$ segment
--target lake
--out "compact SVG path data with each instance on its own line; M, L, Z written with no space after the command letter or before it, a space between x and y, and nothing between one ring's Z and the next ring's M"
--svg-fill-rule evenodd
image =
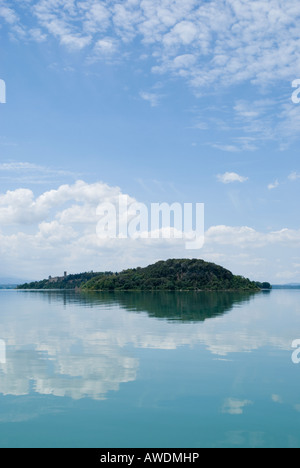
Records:
M292 342L300 337L300 290L275 290L256 294L238 293L192 293L84 293L51 291L0 291L0 447L63 447L134 448L271 447L300 447L300 365L292 363Z

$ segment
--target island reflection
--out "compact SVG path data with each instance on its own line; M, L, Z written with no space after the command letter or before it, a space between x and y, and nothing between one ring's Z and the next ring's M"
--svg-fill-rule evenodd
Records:
M201 292L115 292L80 292L74 293L73 291L29 291L33 296L38 293L41 292L43 296L50 304L54 301L63 302L64 304L71 303L79 304L85 307L89 307L106 306L110 307L115 306L120 307L131 312L146 313L151 317L173 321L192 322L202 322L208 319L222 315L229 312L234 308L250 302L255 296L263 293L241 291Z
M4 395L24 395L34 392L43 395L52 395L77 399L85 398L106 399L110 391L118 391L121 384L136 380L140 363L139 349L171 350L184 346L204 345L213 354L223 356L230 352L247 351L257 347L257 336L254 340L234 330L222 334L222 317L234 309L249 305L257 295L252 293L231 293L227 292L215 293L168 293L164 292L150 293L78 293L70 291L17 291L6 294L0 319L0 337L6 344L7 353L6 362L0 365L0 393Z

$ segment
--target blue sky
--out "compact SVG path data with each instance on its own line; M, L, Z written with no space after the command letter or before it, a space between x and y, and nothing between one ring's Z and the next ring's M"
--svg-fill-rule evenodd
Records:
M172 0L83 1L67 0L0 1L0 79L6 80L7 102L0 105L0 276L16 276L31 279L68 271L114 269L147 264L158 259L192 256L219 263L244 276L280 283L300 281L300 231L297 206L300 184L299 149L300 105L292 101L292 82L300 77L299 30L300 4L293 0L220 0L216 1ZM155 202L205 203L206 244L202 250L190 253L174 242L149 243L136 241L99 243L96 237L96 206L103 198L114 197L119 193L127 194L134 200L148 204Z

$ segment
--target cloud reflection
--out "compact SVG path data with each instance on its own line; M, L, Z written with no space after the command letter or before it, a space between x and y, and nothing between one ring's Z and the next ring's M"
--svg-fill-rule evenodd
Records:
M70 292L19 292L1 295L3 311L0 318L0 337L6 345L6 363L0 363L0 393L4 395L27 395L32 390L42 395L53 395L58 397L105 399L110 391L118 391L120 384L137 380L139 365L139 349L152 349L171 350L183 346L203 346L214 355L220 357L235 353L247 352L266 346L290 350L290 337L294 330L295 320L286 322L286 328L274 319L282 309L276 310L275 304L270 310L265 308L265 296L236 293L158 293L83 294ZM237 405L233 400L225 406L226 412L239 415L245 405ZM289 323L294 323L290 330Z

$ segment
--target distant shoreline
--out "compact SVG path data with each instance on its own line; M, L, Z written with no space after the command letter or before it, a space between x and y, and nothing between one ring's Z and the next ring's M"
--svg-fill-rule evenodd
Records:
M0 291L70 291L85 292L89 292L90 290L79 288L43 288L39 289L35 288L30 289L28 288L21 288L17 285L10 286L0 285ZM242 290L240 289L218 289L217 291L213 289L179 289L175 290L169 289L156 289L152 291L155 292L163 291L166 292L237 292ZM300 286L278 285L271 285L271 289L260 289L256 292L262 291L295 290L300 290ZM152 292L150 289L150 291L142 289L128 289L126 290L112 290L111 292ZM97 290L92 290L92 292L110 292L106 289L99 289Z
M182 289L173 290L161 289L149 290L137 289L115 290L110 290L102 289L92 290L79 288L75 289L55 289L51 288L35 289L28 289L12 288L4 289L1 290L19 291L36 292L63 292L67 291L71 292L90 293L103 293L101 292L110 293L133 293L131 292L152 293L166 292L173 293L182 292L189 293L212 292L234 292L257 293L267 291L271 291L271 289L258 289L254 290L240 289L222 289L214 290L204 289L200 290Z

